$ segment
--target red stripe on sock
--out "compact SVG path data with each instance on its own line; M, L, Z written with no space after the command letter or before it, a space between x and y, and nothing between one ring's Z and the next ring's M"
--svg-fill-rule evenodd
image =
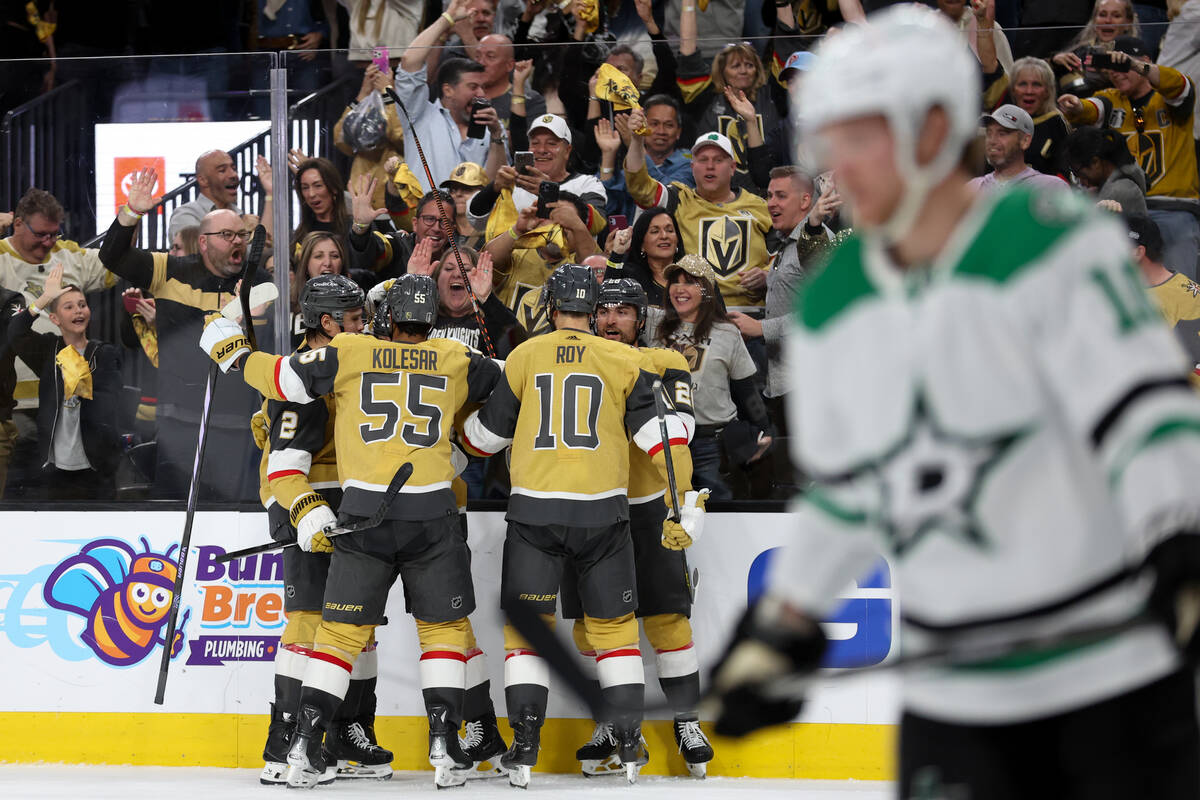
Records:
M468 661L478 656L484 655L481 649L476 648L468 652L465 657Z
M342 668L348 673L352 672L353 668L351 664L333 655L319 651L314 650L309 653L309 657L315 659L324 661Z
M292 475L305 476L304 472L300 470L282 470L268 474L268 480L271 481Z
M440 658L465 662L468 658L463 654L452 651L428 651L421 654L420 660Z
M662 654L662 653L679 652L694 648L694 642L689 642L688 644L682 647L673 649L656 649L656 652Z
M621 649L607 652L607 653L596 655L597 662L611 657L633 657L640 658L641 654L639 648L631 648L629 649Z
M595 658L597 653L593 650L588 651L580 651L580 655L586 658Z
M527 649L518 649L510 651L506 654L505 659L506 660L515 656L519 656L523 655L528 656L540 657L536 651Z
M311 648L296 644L285 644L282 649L307 657L313 657L314 652Z

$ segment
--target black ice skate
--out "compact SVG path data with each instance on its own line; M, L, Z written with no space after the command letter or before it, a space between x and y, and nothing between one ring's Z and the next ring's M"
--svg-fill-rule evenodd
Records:
M300 708L297 718L297 723L287 754L288 770L286 776L287 786L294 788L312 788L319 784L325 784L333 781L336 774L336 765L324 750L323 743L325 731L325 722L321 717L321 712L316 706L305 705Z
M616 754L625 773L626 778L631 784L636 782L640 768L648 763L648 751L641 733L640 723L635 723L631 725L613 725L612 734L616 741Z
M514 735L512 744L506 753L500 759L501 766L508 771L510 785L526 789L530 781L531 769L537 762L540 745L540 730L544 721L543 717L533 706L522 706L515 718L510 717Z
M576 751L576 758L580 761L583 774L590 777L613 774L624 771L617 756L616 749L616 740L613 735L611 722L598 722L595 726L591 739Z
M500 763L500 757L508 749L501 736L494 713L490 713L475 720L467 721L464 726L464 734L460 738L460 744L467 756L473 762L473 767L467 778L472 779L496 777L506 774Z
M435 785L440 789L464 784L473 766L473 762L462 749L455 724L449 717L449 709L443 705L436 705L428 707L429 733L429 762L435 769Z
M393 758L392 752L379 746L374 740L372 727L364 727L360 721L336 720L329 735L328 749L330 754L336 761L336 775L338 779L370 779L383 780L390 779L393 773L391 765Z
M271 720L263 753L264 767L260 775L260 783L266 785L282 785L286 783L286 774L288 769L287 756L292 735L296 726L295 714L280 711L273 702L271 708Z
M706 764L714 758L714 752L709 741L701 729L698 720L694 715L690 717L676 717L673 726L674 736L680 753L683 757L690 774L694 777L702 779L706 777Z

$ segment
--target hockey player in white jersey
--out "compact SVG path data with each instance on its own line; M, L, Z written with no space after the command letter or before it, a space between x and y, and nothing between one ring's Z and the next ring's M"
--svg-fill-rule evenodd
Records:
M1192 673L1184 659L1198 654L1197 605L1187 600L1200 583L1200 400L1187 385L1185 360L1141 288L1120 226L1069 193L1004 192L974 197L962 157L978 126L979 68L955 31L935 14L903 6L885 11L823 43L799 93L802 135L853 206L856 231L798 297L789 349L794 457L815 484L797 503L795 544L776 560L766 595L745 614L712 679L718 732L738 734L794 718L801 701L780 696L779 677L816 670L826 643L818 621L835 607L837 594L885 553L891 558L902 604L901 640L906 656L948 647L953 658L905 671L897 789L902 798L1195 798L1200 796L1200 750Z

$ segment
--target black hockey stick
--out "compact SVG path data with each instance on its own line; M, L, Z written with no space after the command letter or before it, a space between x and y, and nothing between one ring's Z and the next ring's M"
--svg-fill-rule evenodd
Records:
M681 518L674 466L666 420L666 410L665 389L660 378L655 378L653 385L654 401L666 467L671 508L668 514L668 518L678 522ZM686 551L680 550L683 561L685 584L688 590L690 601L694 603L695 597L695 585L687 562Z
M247 251L242 279L239 289L239 295L242 311L242 324L252 350L258 350L251 312L250 300L251 282L254 276L250 273L251 265L256 273L264 249L266 234L264 226L259 224L253 232Z
M185 516L185 524L180 543L177 573L173 588L171 611L169 615L154 700L155 704L163 704L175 636L181 604L198 495L200 476L207 443L210 415L219 367L215 361L209 364L199 428L197 446L189 488ZM258 263L261 259L265 237L265 229L261 225L256 228L243 263L240 292L243 311L243 325L252 347L256 349L252 320L249 314L249 276L257 272Z
M403 113L409 124L409 129L424 171L435 200L446 236L455 256L457 266L471 301L474 315L484 342L484 354L493 359L496 355L496 351L485 323L480 304L471 286L465 261L460 251L456 240L457 232L452 224L444 207L439 190L432 174L409 112L392 87L386 87L384 91Z
M370 529L380 526L390 510L392 504L411 475L413 468L411 462L405 462L397 471L385 492L384 497L377 511L370 517L352 524L326 528L323 532L329 538ZM282 543L273 541L264 544L226 553L215 559L218 564L256 554L281 550L290 547L298 546L297 542Z

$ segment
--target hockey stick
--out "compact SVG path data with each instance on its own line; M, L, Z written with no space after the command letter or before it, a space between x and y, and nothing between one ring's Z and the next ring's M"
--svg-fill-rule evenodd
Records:
M173 587L172 604L168 619L154 702L159 705L163 703L182 598L198 496L200 476L207 443L209 420L219 367L216 362L210 362L208 371L198 434L197 447L188 492L184 528L180 543L177 573ZM243 310L243 325L253 348L255 344L252 319L249 314L249 276L256 271L262 255L265 236L265 231L261 225L255 230L243 264L240 292Z
M678 522L681 518L673 460L666 420L666 413L665 389L660 378L654 378L653 389L655 407L663 450L668 482L668 489L671 509L668 513L668 518ZM694 604L695 596L695 588L691 573L687 562L686 551L680 550L683 561L684 577L690 600Z
M413 468L411 462L405 462L397 471L385 492L384 497L377 511L370 517L349 525L327 527L323 532L328 539L377 527L383 522L390 510L392 504L411 475ZM215 559L218 564L256 554L281 550L290 547L298 546L297 542L282 543L274 541L223 554Z
M465 261L459 249L456 239L457 234L444 207L440 192L435 182L409 112L392 87L386 87L384 91L401 110L408 122L410 131L439 212L445 233L453 251L459 271L471 301L474 315L485 345L484 354L492 359L496 356L496 351L485 323L479 302L471 286Z

